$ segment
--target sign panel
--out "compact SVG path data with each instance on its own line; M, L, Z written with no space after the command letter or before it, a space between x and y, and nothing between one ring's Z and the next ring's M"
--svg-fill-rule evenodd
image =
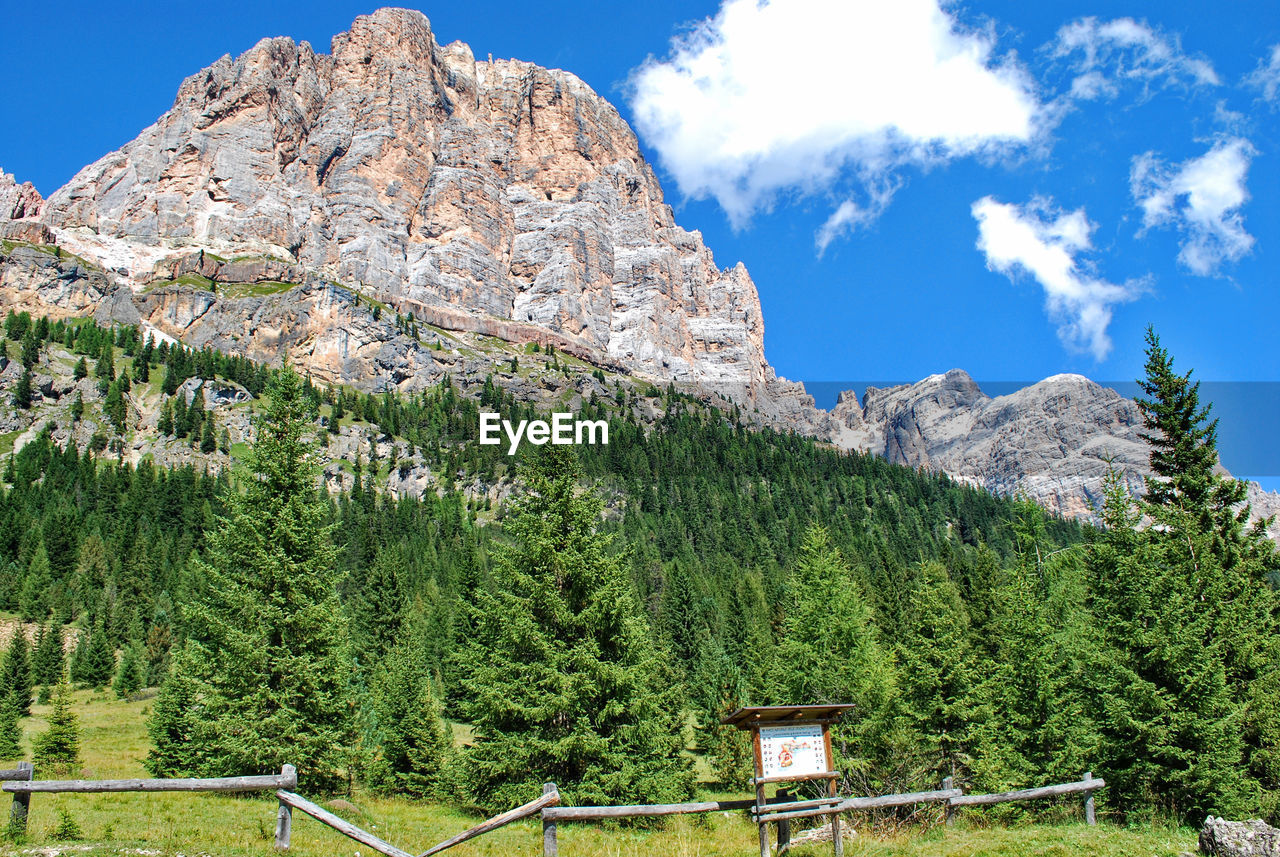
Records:
M799 777L828 772L823 734L823 728L820 724L798 725L759 726L762 763L761 776L766 777Z

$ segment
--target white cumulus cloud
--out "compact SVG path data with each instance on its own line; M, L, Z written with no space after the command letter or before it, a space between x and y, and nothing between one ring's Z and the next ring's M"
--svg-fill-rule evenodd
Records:
M994 36L965 28L935 0L725 0L717 14L673 41L668 57L646 61L631 76L629 98L636 126L687 198L715 198L735 225L744 225L754 212L770 207L781 194L832 192L860 185L816 236L820 250L840 233L876 217L891 195L893 170L905 164L927 164L965 155L995 155L1035 140L1040 132L1042 112L1031 77L1011 59L997 57Z
M1246 84L1259 90L1264 100L1274 103L1280 100L1280 43L1272 46L1268 57L1260 60L1256 69L1245 78Z
M1235 136L1219 140L1205 155L1174 165L1166 165L1151 151L1133 159L1130 178L1131 193L1143 212L1143 230L1165 226L1176 227L1184 234L1178 259L1191 272L1203 276L1215 275L1223 264L1236 261L1250 252L1255 240L1245 229L1240 209L1248 201L1247 174L1255 149L1247 140Z
M1097 277L1083 255L1092 249L1091 235L1096 227L1087 218L1083 208L1068 212L1055 208L1049 199L1036 199L1026 206L1000 202L989 195L973 203L971 210L979 229L977 248L984 253L988 268L1012 279L1020 273L1032 276L1044 290L1047 311L1058 324L1058 337L1069 348L1089 352L1098 360L1105 359L1113 344L1107 332L1115 304L1135 299L1141 289L1136 283L1114 284Z
M1176 84L1191 86L1213 86L1221 82L1209 60L1184 53L1177 37L1163 34L1145 23L1129 18L1101 21L1094 17L1087 17L1063 26L1050 46L1051 57L1068 61L1075 76L1071 85L1071 97L1081 100L1113 98L1119 93L1121 84L1138 82L1147 93L1153 88Z

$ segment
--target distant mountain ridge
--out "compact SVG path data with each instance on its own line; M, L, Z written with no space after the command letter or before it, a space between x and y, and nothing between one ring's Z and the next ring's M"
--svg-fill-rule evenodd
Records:
M753 421L828 439L842 448L866 450L912 467L929 467L1004 495L1021 491L1066 516L1090 516L1109 461L1139 490L1147 456L1134 403L1080 376L1055 376L1011 395L989 398L960 370L842 400L832 412L818 410L802 385L779 378L764 357L764 322L755 286L743 265L720 269L698 232L679 227L632 131L614 107L572 74L513 60L477 61L466 44L438 45L426 18L416 10L380 9L333 38L329 55L287 38L265 39L237 58L225 57L183 81L171 109L130 143L86 167L48 198L0 172L0 300L4 307L141 325L154 334L275 363L283 353L318 380L376 390L419 391L448 374L474 382L486 373L485 361L432 330L550 345L595 365L732 402ZM423 337L399 321L412 313Z
M870 452L907 466L935 470L1002 495L1024 494L1047 508L1069 517L1093 517L1101 506L1103 478L1112 467L1120 471L1134 495L1143 493L1150 449L1142 439L1143 419L1135 401L1077 374L1058 374L1012 393L990 398L968 374L959 369L928 377L916 383L885 388L867 387L861 402L851 393L843 393L832 413L838 424L833 438L841 446ZM1258 518L1280 513L1280 496L1251 485L1250 498ZM1273 534L1280 537L1280 527L1273 527Z

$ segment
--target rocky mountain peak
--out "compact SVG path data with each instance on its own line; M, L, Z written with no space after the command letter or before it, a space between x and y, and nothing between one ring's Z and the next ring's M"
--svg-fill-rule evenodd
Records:
M631 129L613 107L573 74L512 60L477 62L465 44L437 45L426 17L412 10L384 9L358 19L322 54L286 38L265 39L235 59L226 56L182 83L172 108L130 143L84 169L50 198L44 217L71 251L121 271L136 292L168 279L176 258L200 251L226 259L249 256L272 258L304 274L339 283L444 329L480 330L524 340L544 338L579 356L660 380L692 384L778 416L801 414L812 404L801 388L778 379L764 358L762 317L756 288L742 265L720 269L698 233L679 228Z
M0 221L33 218L40 214L44 201L37 189L29 182L17 183L15 176L0 170Z

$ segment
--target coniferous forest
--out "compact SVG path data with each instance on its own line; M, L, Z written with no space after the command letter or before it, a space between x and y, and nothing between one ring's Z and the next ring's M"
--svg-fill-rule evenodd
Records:
M36 694L55 694L61 679L126 695L159 687L148 725L154 746L145 764L157 776L250 774L296 763L304 790L365 788L496 811L523 802L552 780L571 803L676 801L693 794L697 777L742 792L750 775L750 749L741 733L717 725L737 705L846 702L856 705L836 730L843 793L872 794L934 788L948 775L970 790L998 790L1074 780L1086 769L1108 780L1108 808L1127 817L1201 818L1206 813L1280 818L1280 610L1275 549L1242 511L1243 486L1216 472L1216 427L1192 380L1150 333L1143 401L1154 474L1142 499L1112 479L1098 527L1057 519L1026 499L1000 499L952 480L745 424L738 414L654 387L663 415L650 425L636 419L626 393L585 404L581 418L610 420L609 446L525 448L510 466L503 450L476 444L480 409L522 419L534 413L490 380L473 400L447 383L417 396L320 389L288 368L269 370L234 357L138 342L138 331L16 321L6 333L35 351L52 339L91 357L108 394L163 371L166 395L191 376L234 379L258 398L255 441L230 472L124 463L105 445L59 446L48 429L8 458L0 488L0 607L40 626L35 644L16 634L0 670L0 751ZM378 479L395 462L356 462L353 487L336 495L320 488L312 454L339 419L367 421L369 431L406 439L447 477L421 500L392 496ZM513 490L484 511L455 486L504 478ZM160 429L218 437L215 429L192 425L185 406Z

